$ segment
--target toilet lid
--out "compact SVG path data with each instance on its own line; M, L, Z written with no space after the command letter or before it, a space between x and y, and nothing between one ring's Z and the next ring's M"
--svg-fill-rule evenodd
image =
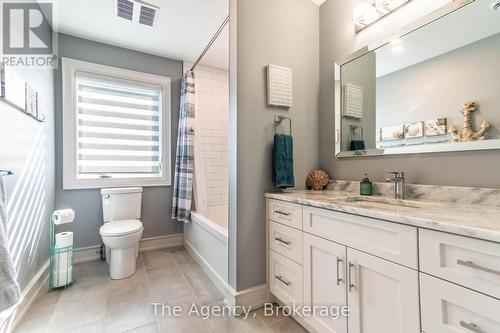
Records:
M130 234L137 232L141 230L143 226L140 220L122 220L118 221L114 221L106 223L100 228L100 234L104 236L120 236Z

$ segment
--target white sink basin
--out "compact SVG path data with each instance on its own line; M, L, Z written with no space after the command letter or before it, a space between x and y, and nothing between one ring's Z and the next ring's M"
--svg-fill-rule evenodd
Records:
M387 205L394 206L409 208L413 208L417 209L429 207L434 206L434 203L420 202L409 200L395 199L384 197L360 196L353 196L345 198L338 200L345 202L352 203L373 204L374 207Z

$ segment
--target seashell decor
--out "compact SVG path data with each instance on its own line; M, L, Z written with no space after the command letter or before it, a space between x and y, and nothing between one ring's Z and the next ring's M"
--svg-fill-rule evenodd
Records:
M328 183L330 178L328 174L325 171L321 170L312 170L307 177L306 181L308 186L309 186L314 190L319 191L323 189Z

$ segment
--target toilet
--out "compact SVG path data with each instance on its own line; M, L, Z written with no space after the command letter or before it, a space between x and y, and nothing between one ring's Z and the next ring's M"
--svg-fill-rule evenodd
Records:
M140 220L141 214L142 188L138 187L132 188L110 188L101 190L104 224L100 229L100 234L106 249L106 260L109 265L110 278L115 280L124 279L133 275L136 270L136 262L138 254L139 242L143 233L143 226Z

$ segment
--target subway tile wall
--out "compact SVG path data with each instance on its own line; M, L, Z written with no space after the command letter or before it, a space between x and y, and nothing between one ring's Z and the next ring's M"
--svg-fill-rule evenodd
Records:
M195 71L196 99L196 115L200 122L200 132L202 139L202 153L203 159L207 193L207 206L227 205L228 199L228 136L229 114L229 75L228 71L211 67L199 65Z

